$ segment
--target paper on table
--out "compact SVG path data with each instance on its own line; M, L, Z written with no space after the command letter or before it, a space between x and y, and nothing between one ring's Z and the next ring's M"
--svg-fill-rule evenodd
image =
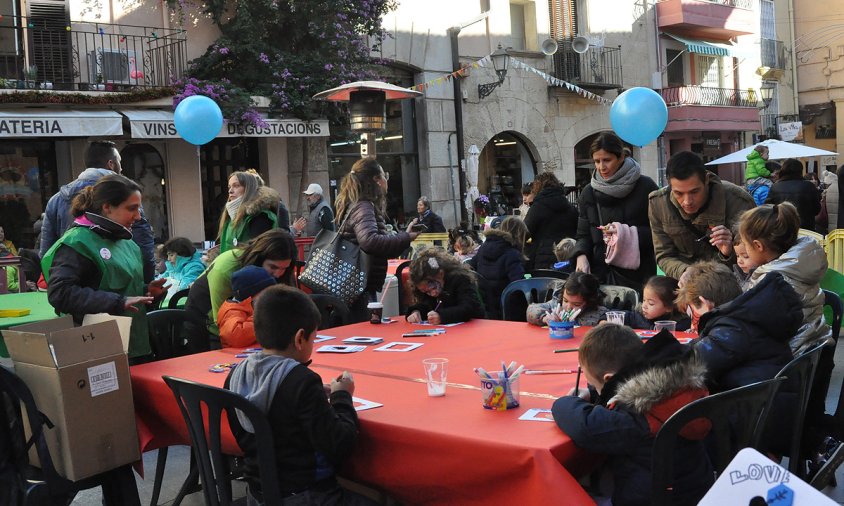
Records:
M448 327L453 327L462 324L466 322L454 322L456 323L444 324L435 324L437 325L435 326ZM418 325L424 325L428 326L431 325L436 325L430 323L426 320L425 321L419 322Z
M424 343L395 342L392 342L382 346L374 349L374 351L397 352L406 352L411 351L422 346Z
M327 353L350 353L359 352L365 350L366 348L365 346L357 345L324 345L316 350L318 352Z
M105 313L98 313L96 314L88 314L84 315L82 325L89 325L111 320L116 320L123 346L124 353L128 353L132 317L122 316L117 316Z
M343 340L344 343L355 344L378 344L383 342L383 338L377 337L373 337L353 336Z
M519 420L553 422L553 418L551 410L547 409L531 408L519 417Z
M334 339L336 338L334 336L322 335L319 334L315 337L314 342L315 344L318 343Z
M370 409L381 407L383 406L383 404L363 399L357 397L353 397L353 403L355 411L364 411Z

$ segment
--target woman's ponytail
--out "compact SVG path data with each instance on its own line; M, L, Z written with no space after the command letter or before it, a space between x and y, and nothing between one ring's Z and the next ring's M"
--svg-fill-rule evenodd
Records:
M788 201L772 205L768 204L754 208L745 212L740 219L740 234L743 240L751 241L758 240L778 256L785 252L796 244L800 225L799 215L794 205Z
M87 186L80 190L73 199L71 205L71 215L75 218L81 216L86 212L96 211L93 209L94 193L94 186Z

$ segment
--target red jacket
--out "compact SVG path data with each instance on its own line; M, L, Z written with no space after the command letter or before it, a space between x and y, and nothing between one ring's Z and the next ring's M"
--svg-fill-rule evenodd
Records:
M243 348L251 346L256 344L256 338L253 323L253 313L252 298L250 297L241 302L236 302L230 299L225 301L220 307L217 318L221 343L223 347Z

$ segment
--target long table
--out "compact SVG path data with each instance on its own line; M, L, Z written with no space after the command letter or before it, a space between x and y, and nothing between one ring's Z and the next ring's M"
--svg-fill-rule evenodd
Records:
M21 293L0 294L0 309L29 309L31 314L19 317L6 317L0 318L0 335L1 337L3 330L19 325L51 319L57 317L54 308L49 304L46 292L25 292ZM0 357L9 357L8 352L6 348L4 340L0 337L0 352Z
M362 323L318 332L336 338L320 344L341 344L341 339L353 336L384 337L384 343L396 341L425 343L411 352L375 352L372 345L362 352L350 354L313 353L311 367L327 382L347 369L355 376L356 397L385 404L381 407L360 412L361 426L358 448L341 474L384 489L403 503L411 504L594 504L575 479L593 468L598 457L583 454L553 422L518 420L530 408L550 408L555 398L566 394L574 385L576 374L522 375L520 380L521 406L504 412L487 410L482 407L479 377L472 371L476 366L498 371L502 360L518 362L533 370L577 369L577 353L552 353L555 348L576 348L586 329L576 329L574 340L550 340L547 330L523 323L477 320L447 328L446 334L428 337L402 338L400 334L425 327L404 322L378 325ZM131 367L131 371L141 445L144 451L175 444L190 444L187 431L173 396L160 376L171 375L221 387L226 375L208 371L212 364L239 361L234 355L240 350L226 349ZM448 357L448 384L445 397L428 397L421 360L433 357ZM238 451L229 433L225 444L230 451Z

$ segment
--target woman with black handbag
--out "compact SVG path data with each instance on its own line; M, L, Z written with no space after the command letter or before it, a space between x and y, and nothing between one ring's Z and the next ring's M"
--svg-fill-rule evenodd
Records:
M350 173L343 178L335 204L337 214L338 232L342 238L358 245L369 258L365 290L350 306L353 320L357 322L369 320L367 303L374 300L375 292L381 290L386 276L388 259L397 257L409 247L411 241L417 237L418 232L400 232L395 235L388 235L385 220L386 210L386 199L389 177L374 157L366 157L355 162Z

